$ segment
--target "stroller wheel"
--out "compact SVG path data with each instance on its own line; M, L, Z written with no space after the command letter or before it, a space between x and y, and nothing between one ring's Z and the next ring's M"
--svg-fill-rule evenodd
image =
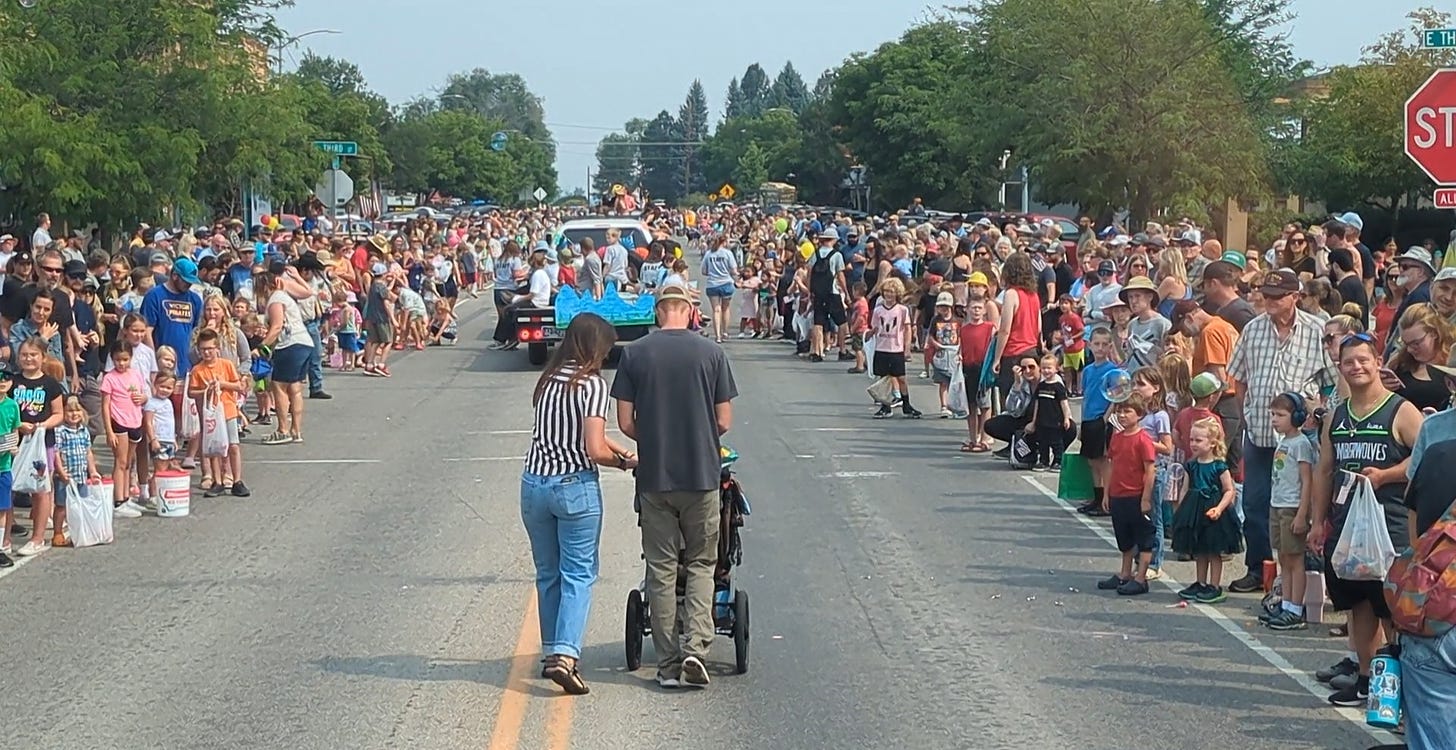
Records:
M748 670L750 637L749 600L746 591L740 590L735 592L733 638L735 649L735 665L737 674L745 674Z
M627 598L624 635L626 663L628 671L635 671L640 668L643 648L645 617L645 605L641 592L635 589L630 591Z

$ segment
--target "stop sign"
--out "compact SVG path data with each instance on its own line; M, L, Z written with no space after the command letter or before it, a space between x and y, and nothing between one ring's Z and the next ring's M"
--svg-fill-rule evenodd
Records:
M1438 185L1456 185L1456 69L1442 69L1435 72L1412 94L1405 104L1404 119L1405 132L1404 143L1406 154Z

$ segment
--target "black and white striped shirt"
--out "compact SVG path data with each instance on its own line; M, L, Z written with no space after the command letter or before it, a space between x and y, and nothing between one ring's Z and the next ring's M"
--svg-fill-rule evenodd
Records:
M568 366L557 373L547 382L534 409L531 443L525 459L524 471L541 476L556 476L596 469L586 449L584 434L585 420L590 417L607 418L610 401L608 383L598 374L589 375L573 385L568 382L576 369Z

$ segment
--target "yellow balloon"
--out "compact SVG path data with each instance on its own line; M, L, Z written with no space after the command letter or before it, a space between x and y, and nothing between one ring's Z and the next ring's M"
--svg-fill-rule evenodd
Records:
M275 217L272 220L269 228L273 230L277 230L281 228L281 221Z
M812 242L805 241L799 248L800 253L803 259L808 260L813 255L815 248Z
M696 226L697 220L696 213L690 210L685 212L684 217L684 221L686 225L691 227Z

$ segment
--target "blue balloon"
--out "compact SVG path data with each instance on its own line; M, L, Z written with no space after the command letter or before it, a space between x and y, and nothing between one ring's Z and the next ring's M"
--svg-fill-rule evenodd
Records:
M502 151L506 147L508 139L507 133L503 131L498 131L492 135L490 142L490 148L495 151Z
M1109 373L1103 381L1103 387L1104 395L1110 403L1117 404L1127 401L1133 393L1134 385L1132 376L1127 370L1119 368Z

